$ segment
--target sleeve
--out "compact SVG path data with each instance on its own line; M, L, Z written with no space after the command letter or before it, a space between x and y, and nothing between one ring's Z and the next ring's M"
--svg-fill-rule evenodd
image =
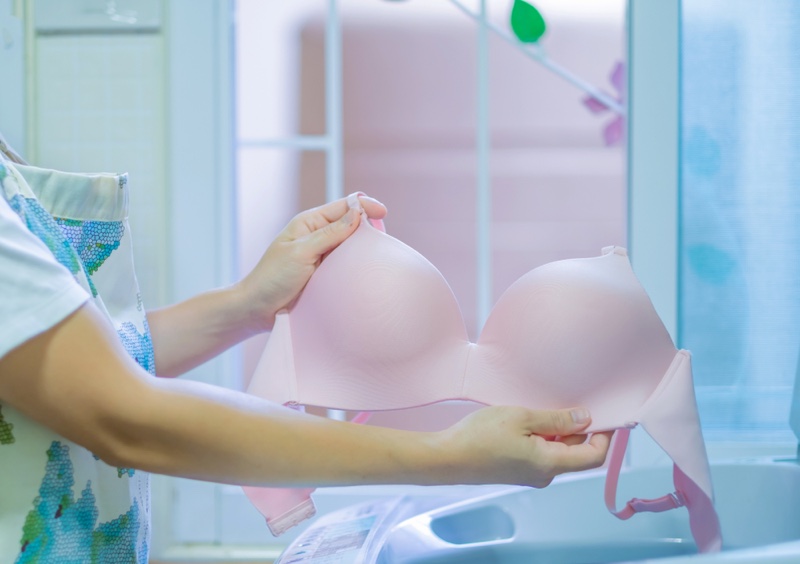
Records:
M58 263L45 244L26 228L19 216L13 211L4 197L0 193L0 321L0 358L24 342L56 325L86 302L89 296L65 267Z

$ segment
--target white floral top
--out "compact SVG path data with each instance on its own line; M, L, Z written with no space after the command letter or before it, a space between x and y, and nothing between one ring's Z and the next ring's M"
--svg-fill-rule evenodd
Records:
M40 300L39 307L18 313L15 323L31 333L24 340L51 327L66 315L48 316L47 309L58 310L59 292L48 302L48 296L33 293L37 286L34 277L47 270L27 269L26 254L31 233L47 247L37 261L51 260L61 272L66 268L72 276L64 276L59 283L72 300L66 304L68 314L88 299L109 316L126 351L144 368L154 374L153 349L133 267L130 233L127 221L128 198L127 174L74 174L12 164L3 159L0 163L0 222L0 263L15 265L0 275L0 289L12 287L17 295L0 294L0 310ZM0 402L0 562L52 564L89 563L115 564L126 563L147 564L148 557L150 510L149 475L138 470L111 467L83 448ZM17 343L0 343L0 357ZM22 221L10 221L9 207ZM0 340L12 334L0 330Z

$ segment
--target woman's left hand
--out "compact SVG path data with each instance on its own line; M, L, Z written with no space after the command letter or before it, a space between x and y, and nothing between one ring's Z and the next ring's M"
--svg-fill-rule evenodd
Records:
M271 330L277 312L290 305L305 286L325 255L334 249L354 232L359 225L361 208L350 208L347 197L303 212L293 218L267 249L255 268L238 284L236 290L242 293L252 317L248 322L254 333ZM375 199L365 196L359 196L358 201L370 219L382 219L387 213L386 207Z

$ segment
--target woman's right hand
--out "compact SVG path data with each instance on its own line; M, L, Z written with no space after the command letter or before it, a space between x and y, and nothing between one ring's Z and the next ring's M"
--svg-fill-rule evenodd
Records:
M450 472L447 482L468 484L495 483L526 485L540 488L549 485L555 476L567 472L579 471L599 467L604 463L613 432L593 433L589 439L582 433L592 421L587 410L581 408L558 410L530 410L522 407L494 406L481 409L469 415L451 427L435 435L445 459L445 472Z

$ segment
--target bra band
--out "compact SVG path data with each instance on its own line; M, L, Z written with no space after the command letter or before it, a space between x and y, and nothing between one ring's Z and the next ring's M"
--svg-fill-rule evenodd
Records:
M661 512L685 506L686 502L682 493L678 491L653 499L631 498L621 510L616 510L616 495L619 476L630 434L630 429L624 428L616 431L616 436L610 458L605 487L605 502L609 511L618 518L622 520L627 520L635 514L642 512Z

